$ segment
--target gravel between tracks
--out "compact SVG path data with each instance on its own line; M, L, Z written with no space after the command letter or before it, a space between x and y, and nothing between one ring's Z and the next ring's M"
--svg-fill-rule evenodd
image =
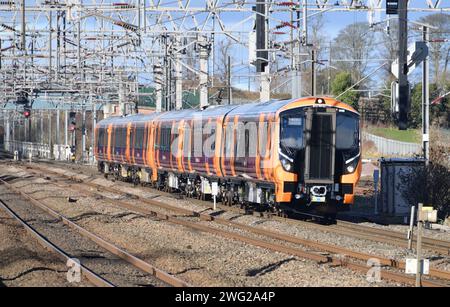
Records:
M327 231L319 231L311 225L301 224L286 223L282 221L265 219L250 215L242 215L232 212L222 212L219 216L241 223L296 236L305 239L339 246L360 252L377 255L394 259L399 261L403 261L407 258L414 258L415 254L409 251L405 248L401 248L390 244L355 238ZM166 196L161 196L151 189L139 187L134 187L130 184L121 182L114 182L105 179L88 170L84 170L85 174L82 174L56 167L47 167L53 171L70 175L83 180L90 180L95 183L101 185L114 188L129 195L135 195L145 198L151 198L158 196L156 200L165 203L182 208L199 211L205 210L205 206L200 205L188 199L178 199L174 197ZM446 255L438 255L432 251L424 250L424 256L431 260L431 264L440 269L450 271L450 256ZM406 232L406 228L401 225L395 225L383 226L372 223L363 223L363 225L389 230ZM425 230L425 235L434 238L446 240L450 239L448 233L429 230ZM117 194L113 194L108 192L101 192L105 195L118 197ZM164 210L160 211L168 213ZM75 168L78 166L71 166Z
M116 256L108 252L88 239L83 237L75 231L69 228L29 202L14 194L10 193L4 185L0 187L0 196L8 205L13 210L22 218L46 238L61 248L73 258L78 259L89 268L109 281L118 286L164 286L165 284L146 274L140 271ZM31 184L26 186L34 198L42 199L42 184L46 184L46 196L53 201L61 202L61 196L58 195L58 190L43 180L39 179L37 185ZM33 186L39 188L31 191ZM10 257L5 257L6 263ZM18 185L23 186L23 183Z
M18 287L37 286L48 287L52 286L67 287L92 286L89 282L84 279L79 283L68 283L66 275L68 269L63 261L54 254L48 251L33 238L18 221L11 217L2 209L0 209L0 287L4 286L9 287Z
M319 265L313 262L270 251L243 243L204 233L187 228L135 214L114 207L105 200L82 196L72 190L58 188L50 184L44 179L29 179L27 181L27 193L32 193L33 197L42 199L45 203L68 217L78 217L76 222L104 238L121 247L194 285L203 286L383 286L395 284L383 282L371 284L366 281L365 276L341 267L332 267L328 265ZM2 169L3 174L13 174L17 176L26 176L27 172L10 166ZM68 195L78 199L74 204L64 200ZM17 181L14 185L21 186L24 182Z

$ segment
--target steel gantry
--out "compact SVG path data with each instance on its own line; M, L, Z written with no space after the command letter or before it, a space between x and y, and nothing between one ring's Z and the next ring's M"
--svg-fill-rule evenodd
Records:
M285 59L294 79L300 75L294 72L299 69L300 44L307 44L307 15L323 12L363 10L373 14L384 10L383 0L302 0L298 1L258 0L107 0L1 0L0 5L0 102L12 102L22 95L31 100L38 97L58 97L59 103L74 102L87 104L118 105L124 113L140 99L147 97L154 99L157 110L182 108L184 91L199 93L200 107L209 104L211 94L208 90L214 82L214 76L219 70L217 44L225 40L247 51L231 58L230 67L249 66L248 59L249 38L255 23L254 5L265 4L266 37L268 42L264 47L269 54L267 71L260 74L249 73L246 77L262 84L262 99L270 99L271 63L273 59ZM426 6L418 7L409 6L410 11L449 11L439 0L416 0ZM294 80L292 88L301 85L300 80ZM151 87L153 91L141 91L141 87ZM241 78L238 74L233 73L233 78ZM296 88L292 93L301 94Z

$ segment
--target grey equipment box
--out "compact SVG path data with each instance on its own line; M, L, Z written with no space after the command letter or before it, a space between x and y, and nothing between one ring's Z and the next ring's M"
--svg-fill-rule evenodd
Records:
M410 214L411 205L402 195L406 188L402 184L400 175L404 176L413 173L414 169L424 167L426 161L422 158L382 158L378 161L380 162L381 177L380 204L379 210L383 213L396 216L406 216Z

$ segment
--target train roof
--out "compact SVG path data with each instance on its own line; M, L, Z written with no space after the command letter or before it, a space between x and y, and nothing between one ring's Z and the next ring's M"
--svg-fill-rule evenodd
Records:
M157 117L157 116L161 114L159 113L153 112L155 113L145 114L136 114L124 116L112 116L104 119L98 122L98 125L105 125L113 123L116 124L121 124L121 123L125 124L131 121L136 122L145 122L150 121Z
M208 117L206 118L228 115L233 116L237 115L242 116L256 116L263 113L274 113L293 103L295 104L300 103L307 105L310 104L311 97L307 97L309 98L281 100L272 100L261 103L261 102L236 105L210 106L202 110L198 109L188 109L166 112L156 112L148 114L140 114L124 116L115 116L107 118L99 122L99 125L103 125L112 123L117 124L125 124L131 121L136 122L145 122L150 121L156 118L163 121L178 121L183 120L198 119L202 117ZM348 110L355 112L352 108ZM327 97L326 100L328 101L331 99ZM339 107L336 104L335 107Z
M252 103L240 105L232 110L232 111L228 114L232 116L237 115L245 115L247 116L258 115L262 113L275 113L283 107L296 100L297 99L292 99L288 100L271 100L266 102L260 103Z

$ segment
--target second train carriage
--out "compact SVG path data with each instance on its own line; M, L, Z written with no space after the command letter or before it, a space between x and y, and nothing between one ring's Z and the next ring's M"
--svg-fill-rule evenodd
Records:
M279 204L315 207L332 211L337 207L353 204L355 187L361 173L359 117L358 113L348 105L330 98L309 98L238 105L209 107L204 110L186 110L108 118L98 123L95 130L96 139L95 154L101 172L138 183L149 183L159 188L180 190L189 196L201 198L211 193L211 184L216 181L220 188L220 197L225 204L244 203L264 204L275 207Z

